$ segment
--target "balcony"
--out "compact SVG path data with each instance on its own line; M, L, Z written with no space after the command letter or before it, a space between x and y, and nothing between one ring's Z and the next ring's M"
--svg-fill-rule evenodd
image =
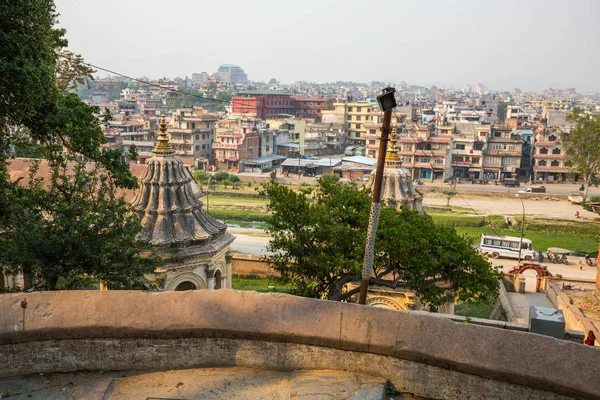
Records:
M517 157L522 155L521 149L515 150L505 150L503 149L499 150L493 149L495 150L485 149L487 150L483 150L483 155L488 156L513 156Z
M469 167L472 165L471 161L460 161L452 160L451 164L452 166L463 167Z

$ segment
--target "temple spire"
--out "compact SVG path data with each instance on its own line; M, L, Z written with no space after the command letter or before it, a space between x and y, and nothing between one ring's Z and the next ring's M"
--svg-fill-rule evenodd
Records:
M169 156L175 153L169 142L169 137L167 133L167 125L165 121L165 117L163 113L160 120L160 132L158 136L157 144L153 150L153 154L158 155Z
M392 127L390 135L390 142L387 149L385 160L385 166L388 167L394 168L402 165L402 162L399 156L398 157L397 138L396 127Z

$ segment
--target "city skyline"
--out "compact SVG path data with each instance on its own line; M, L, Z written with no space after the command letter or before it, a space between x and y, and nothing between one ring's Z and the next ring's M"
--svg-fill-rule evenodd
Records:
M460 88L465 84L485 83L491 90L511 90L517 86L525 91L537 91L551 87L559 89L574 87L579 92L600 91L600 78L593 72L600 68L600 57L586 49L586 39L600 37L600 29L592 19L600 10L600 4L587 0L565 3L556 1L500 2L482 4L473 1L455 2L432 1L426 4L386 3L381 7L361 2L345 2L343 6L333 1L305 2L300 9L265 0L258 4L235 1L225 9L218 4L198 5L188 1L176 0L167 7L157 0L120 2L108 0L93 8L84 0L58 0L59 27L66 28L71 50L82 54L87 62L131 76L163 77L188 76L196 72L215 72L220 64L234 64L242 67L252 81L267 81L274 78L283 83L302 81L316 82L355 81L407 82L416 85Z

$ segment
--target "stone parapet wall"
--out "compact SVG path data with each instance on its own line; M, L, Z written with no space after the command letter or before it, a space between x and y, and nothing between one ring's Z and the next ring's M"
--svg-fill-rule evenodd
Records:
M586 318L578 307L570 303L570 298L562 289L560 284L552 283L548 285L546 293L547 296L556 308L563 311L566 325L566 329L584 332L586 335L591 329L597 338L595 344L596 347L600 346L598 339L600 339L600 332L596 326L587 318Z
M0 376L80 370L165 369L198 366L240 365L272 369L335 369L384 376L403 391L424 397L443 399L476 398L480 399L507 398L550 399L581 398L600 399L600 385L597 349L544 336L510 330L461 323L420 313L397 311L283 295L220 290L152 293L129 291L81 291L25 293L0 295Z

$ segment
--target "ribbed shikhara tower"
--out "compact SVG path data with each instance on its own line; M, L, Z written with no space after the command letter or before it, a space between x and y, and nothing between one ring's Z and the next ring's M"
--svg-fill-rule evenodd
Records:
M404 207L418 211L421 215L426 215L422 205L423 198L422 194L415 189L411 179L411 172L407 169L402 167L402 163L398 154L396 131L394 127L390 135L390 142L387 149L385 161L386 162L383 174L381 200L386 206L395 208L399 210ZM366 185L373 190L376 170L373 170Z
M226 231L226 224L211 217L202 209L201 190L195 183L188 169L184 167L182 160L175 156L175 152L169 142L164 114L160 121L160 133L152 157L146 160L145 169L139 181L140 187L132 200L133 205L142 218L142 227L141 238L156 247L165 263L164 267L156 269L155 276L159 281L163 281L164 289L169 290L210 289L231 288L231 279L230 244L235 238Z

